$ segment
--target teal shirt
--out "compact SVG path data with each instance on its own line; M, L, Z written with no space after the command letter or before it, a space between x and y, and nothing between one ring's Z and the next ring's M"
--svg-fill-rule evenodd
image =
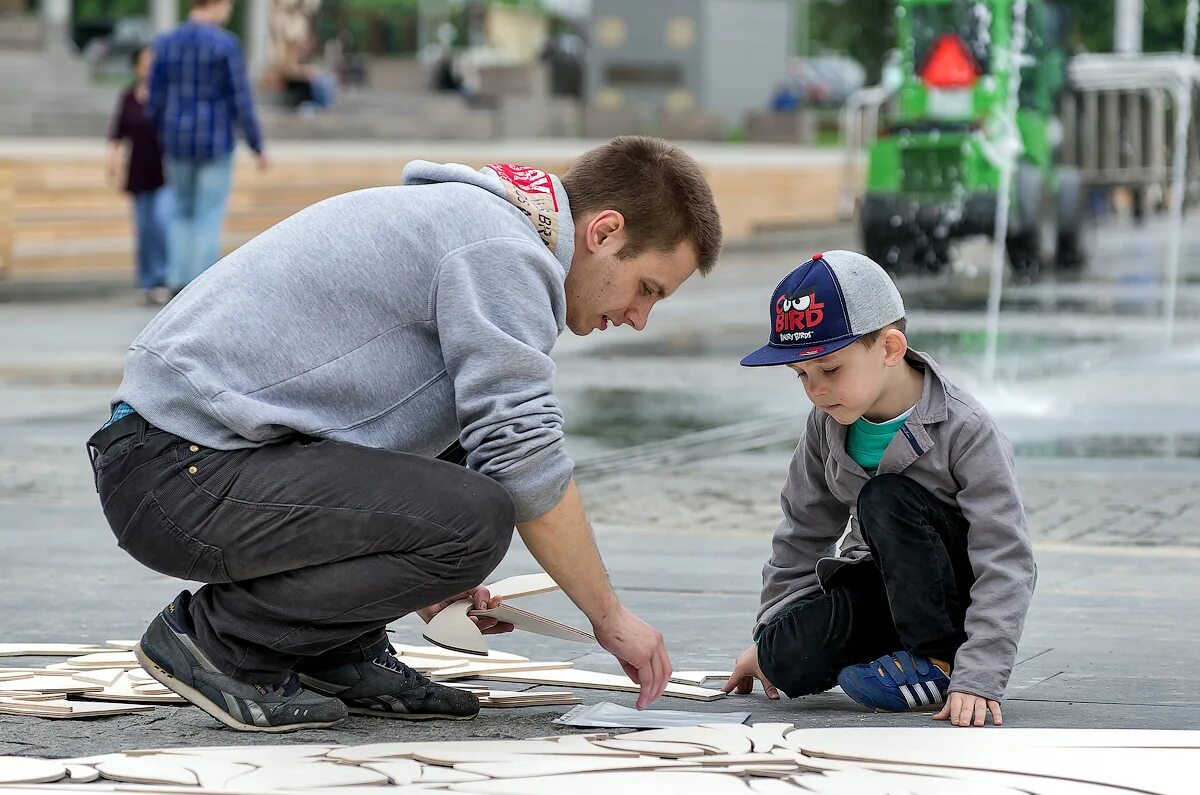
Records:
M846 449L851 458L870 474L874 474L878 467L884 452L894 436L904 424L912 409L898 417L882 423L873 423L860 417L849 427L846 439Z

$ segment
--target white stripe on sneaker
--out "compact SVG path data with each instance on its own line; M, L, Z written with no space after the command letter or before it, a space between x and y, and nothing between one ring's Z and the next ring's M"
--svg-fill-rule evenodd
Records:
M914 697L914 695L907 685L899 685L899 689L904 697L910 709L918 707L917 701Z
M930 698L929 704L936 704L941 703L940 695L936 687L930 682L922 682L921 684L928 693Z

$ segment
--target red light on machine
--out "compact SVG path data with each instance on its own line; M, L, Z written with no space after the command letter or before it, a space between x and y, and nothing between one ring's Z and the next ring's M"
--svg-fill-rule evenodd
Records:
M921 77L931 86L944 89L969 88L975 84L980 74L980 69L961 38L952 34L943 34L935 42L921 72Z

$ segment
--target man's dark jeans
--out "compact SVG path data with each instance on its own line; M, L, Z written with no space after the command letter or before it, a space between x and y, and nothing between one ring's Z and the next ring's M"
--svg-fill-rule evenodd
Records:
M135 418L137 432L112 443L93 460L102 507L119 545L148 568L170 576L204 582L189 603L199 647L227 674L251 683L277 683L282 673L319 658L322 666L375 657L387 647L386 623L480 584L507 553L516 510L506 490L490 478L440 460L306 437L250 449L221 451L198 446Z
M941 502L913 480L897 473L871 477L859 494L857 517L872 558L842 566L823 592L798 601L765 626L758 640L759 663L767 680L791 697L820 693L834 686L841 668L868 662L901 649L952 664L957 650L965 640L964 623L974 577L967 554L967 523L958 510Z

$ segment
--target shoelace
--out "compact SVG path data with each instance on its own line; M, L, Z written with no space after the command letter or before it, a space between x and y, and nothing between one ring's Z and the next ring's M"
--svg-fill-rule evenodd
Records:
M253 685L263 696L280 695L285 698L289 698L295 695L302 689L298 676L294 673L289 675L286 679L273 685Z
M425 687L427 694L432 683L429 679L410 667L402 663L389 651L385 651L375 658L374 662L396 672L400 673L403 678L405 689Z

